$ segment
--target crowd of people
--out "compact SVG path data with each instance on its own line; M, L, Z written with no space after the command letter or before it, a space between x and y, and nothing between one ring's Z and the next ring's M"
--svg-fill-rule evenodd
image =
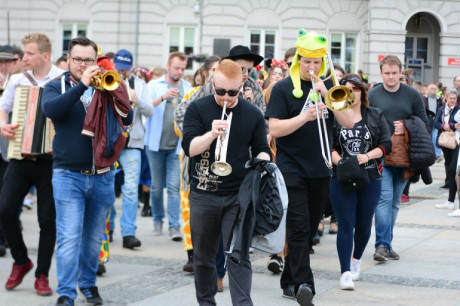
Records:
M460 217L460 208L454 198L460 189L459 146L460 115L457 102L460 88L460 77L455 77L452 89L433 83L426 85L411 80L411 70L404 70L399 58L390 54L380 61L381 82L371 84L362 71L355 73L330 64L327 37L300 29L295 46L286 50L284 59L266 59L242 45L233 46L226 57L208 56L194 75L186 75L187 57L183 52L171 52L164 68L133 67L133 54L125 49L103 54L95 42L83 36L70 40L67 54L51 62L52 43L44 33L30 33L22 39L22 48L0 45L0 151L0 257L9 248L14 261L5 289L14 290L34 266L23 239L20 217L23 206L30 208L31 188L36 188L36 208L40 231L35 276L35 289L40 296L53 295L48 279L53 255L56 248L58 305L73 305L80 290L89 305L103 305L103 300L98 291L97 279L105 270L99 256L107 225L109 241L115 234L115 196L118 185L122 202L119 222L123 248L134 249L143 245L136 235L136 216L152 217L153 235L163 235L165 216L170 240L184 243L185 272L194 273L197 302L201 305L215 305L215 294L223 290L223 279L228 269L231 299L234 305L252 305L251 294L252 271L248 249L242 250L240 260L229 258L236 223L242 211L239 195L241 184L251 169L246 164L250 159L275 164L282 174L289 200L285 221L285 249L277 254L268 254L267 270L280 275L281 295L302 305L310 305L316 292L310 258L324 231L324 218L331 216L329 234L337 234L337 250L341 272L339 288L352 291L360 275L362 256L371 236L373 220L375 225L374 261L400 260L400 256L393 248L393 231L401 203L410 202L409 185L421 178L426 185L432 182L429 166L444 159L446 178L444 188L450 189L447 202L437 204L435 208L452 210L447 216ZM55 130L52 153L42 151L23 153L21 157L10 154L11 142L20 137L22 126L11 119L20 112L17 87L41 88L41 97L37 102L44 115L52 121ZM407 149L409 145L419 149L416 154ZM139 213L139 201L144 206Z

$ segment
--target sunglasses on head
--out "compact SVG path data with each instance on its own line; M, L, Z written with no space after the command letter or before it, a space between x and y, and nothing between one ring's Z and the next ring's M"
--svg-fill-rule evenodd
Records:
M227 90L220 88L215 88L215 91L217 95L221 96L225 96L225 94L227 94L231 97L237 96L239 94L239 90Z

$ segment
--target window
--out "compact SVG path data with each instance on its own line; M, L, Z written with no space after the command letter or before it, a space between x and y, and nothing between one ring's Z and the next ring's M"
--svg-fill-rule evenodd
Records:
M405 62L407 62L407 59L412 58L423 59L425 64L426 62L427 64L428 52L428 38L426 37L411 37L407 36L405 42Z
M258 54L266 58L275 58L275 51L276 33L275 31L257 30L250 30L250 46L251 52Z
M358 49L358 34L354 33L331 33L331 57L334 64L343 67L346 73L356 73L357 70L358 60L357 56L358 52L357 47Z
M63 24L62 27L62 54L67 54L68 52L68 47L70 40L76 37L88 36L87 35L87 25L74 23L75 24Z
M195 28L177 27L171 27L169 35L169 53L176 51L183 52L188 56L186 69L193 69L193 60L195 44Z

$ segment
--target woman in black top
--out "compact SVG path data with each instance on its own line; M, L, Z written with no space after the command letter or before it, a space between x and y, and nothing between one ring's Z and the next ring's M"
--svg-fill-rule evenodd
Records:
M341 268L340 288L346 290L354 290L353 280L359 279L361 257L370 237L373 215L381 193L381 173L382 167L381 158L391 151L390 131L381 110L369 106L367 91L362 81L356 74L346 75L342 79L341 84L351 88L355 96L355 101L351 108L355 124L352 128L345 128L337 124L334 125L332 156L332 161L334 165L334 174L330 186L330 199L340 225L338 230L337 241L337 247ZM356 155L360 165L366 169L370 179L370 184L356 191L346 192L342 184L338 182L336 177L337 165L341 159L345 159Z

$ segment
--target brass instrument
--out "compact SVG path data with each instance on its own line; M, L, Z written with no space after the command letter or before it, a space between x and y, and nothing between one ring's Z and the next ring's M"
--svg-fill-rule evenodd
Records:
M114 90L118 88L121 82L121 79L119 74L115 71L111 70L106 70L108 71L98 73L94 76L91 79L91 85L95 88L101 90L113 91ZM81 70L84 71L84 69Z
M327 95L325 99L325 103L328 108L332 111L338 112L346 110L351 107L354 102L355 98L354 94L351 88L349 88L343 85L339 85L335 74L334 67L332 60L329 53L326 53L327 59L330 67L332 82L333 80L333 87L329 90Z
M211 165L211 169L214 174L221 176L227 176L231 174L232 168L230 164L226 162L226 157L228 145L231 124L233 112L228 115L226 113L226 109L227 101L225 101L223 107L222 115L220 120L224 120L226 116L227 118L228 126L224 133L217 138L215 153L215 162Z

